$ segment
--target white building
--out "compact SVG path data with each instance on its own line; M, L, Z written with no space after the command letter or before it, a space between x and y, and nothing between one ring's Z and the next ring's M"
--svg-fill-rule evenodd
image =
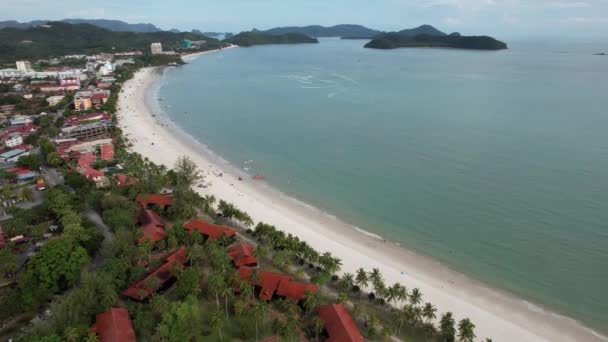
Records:
M151 53L154 55L161 54L163 53L162 44L159 42L155 43L152 43L151 46Z
M7 147L12 148L19 145L23 144L23 138L20 134L16 133L12 133L14 134L10 134L4 142L4 143Z
M64 96L60 95L61 96L51 96L46 99L47 103L51 106L55 106L61 102L63 100Z
M17 61L16 64L17 70L21 72L32 72L33 70L30 62L28 61Z

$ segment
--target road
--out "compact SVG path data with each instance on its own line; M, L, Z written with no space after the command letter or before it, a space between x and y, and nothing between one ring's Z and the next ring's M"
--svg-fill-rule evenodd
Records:
M110 228L104 223L100 215L95 211L93 209L87 208L80 213L85 217L92 223L93 223L102 234L104 238L103 245L107 244L113 240L113 235ZM102 246L97 252L92 263L91 268L93 270L100 266L104 263L105 259L102 252L103 248Z
M48 187L49 186L54 186L65 183L64 182L63 174L62 176L57 170L57 169L44 166L42 166L41 169L43 172L43 177Z

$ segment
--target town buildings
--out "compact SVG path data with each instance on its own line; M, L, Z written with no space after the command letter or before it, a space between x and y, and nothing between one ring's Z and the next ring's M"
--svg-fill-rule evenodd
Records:
M102 121L74 126L69 126L61 128L58 136L62 139L76 139L80 140L96 138L107 136L113 127L113 124L110 122Z
M151 44L151 54L154 55L162 54L163 52L162 45L160 42L156 42Z
M63 100L64 96L65 95L53 95L55 96L51 96L46 99L47 103L51 106L55 106L57 105Z
M33 69L30 62L28 61L17 61L16 63L16 67L19 72L23 72L24 73L33 71Z
M80 111L89 110L93 108L93 107L98 108L102 105L108 101L110 94L110 90L96 89L91 91L85 91L77 92L74 97L74 106L76 110Z

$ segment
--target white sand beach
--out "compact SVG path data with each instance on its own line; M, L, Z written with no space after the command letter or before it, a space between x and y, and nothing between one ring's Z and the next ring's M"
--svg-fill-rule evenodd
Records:
M210 186L206 188L195 188L202 194L212 194L221 199L231 202L251 215L255 222L263 221L305 240L313 247L321 252L329 251L343 261L342 271L354 273L360 266L366 269L379 268L388 284L401 281L409 290L416 287L422 291L424 302L431 302L436 305L440 313L452 311L457 321L468 316L476 326L477 341L489 337L496 341L608 341L571 319L548 312L523 300L490 288L427 257L411 252L371 234L366 234L317 209L295 200L259 181L255 181L210 152L203 146L148 107L145 100L148 89L158 83L162 76L162 68L147 68L136 73L135 77L124 85L119 101L119 125L125 135L133 144L133 150L157 163L172 167L179 156L189 156L199 167Z

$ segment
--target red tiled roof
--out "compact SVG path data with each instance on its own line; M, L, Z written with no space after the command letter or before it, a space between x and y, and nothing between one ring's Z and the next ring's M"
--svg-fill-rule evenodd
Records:
M83 122L88 121L103 120L107 121L111 120L110 114L103 112L98 112L84 115L72 115L65 118L64 122L64 126L75 126L80 124Z
M143 195L138 195L136 201L145 208L150 204L154 204L162 206L169 206L174 203L174 199L170 196L161 194L141 194Z
M6 171L16 174L14 175L21 175L30 173L32 171L26 166L17 166L15 167L10 168Z
M104 93L93 93L91 97L92 99L96 99L95 100L108 98L108 95Z
M184 224L184 228L192 233L193 230L196 229L203 235L207 236L209 239L214 240L219 238L223 235L230 237L236 235L236 230L229 227L221 226L209 223L199 220L190 220Z
M316 285L312 284L293 281L281 281L277 290L277 295L283 297L290 299L298 303L304 296L306 292L316 292L320 288Z
M77 171L86 178L90 180L104 176L104 172L94 169L89 166L81 166L77 168Z
M118 186L123 187L124 187L135 184L137 182L136 179L130 177L124 174L117 174L116 177L118 182Z
M0 248L3 248L5 245L5 238L4 234L0 231Z
M364 340L356 324L346 309L342 304L330 304L332 305L319 306L316 310L320 318L325 323L325 328L329 335L329 337L325 342L362 342Z
M259 274L259 278L256 285L261 287L259 298L263 300L270 300L282 281L287 281L288 283L291 279L290 276L285 275L277 273L265 271L261 271ZM250 281L250 276L253 269L245 266L241 266L238 271L237 274L238 277L243 280Z
M175 251L167 255L164 259L166 262L177 261L178 261L183 264L186 263L187 259L187 249L184 247L180 247Z
M257 260L254 255L253 250L253 246L247 243L242 242L238 244L229 248L228 252L228 256L232 259L236 267L245 266L251 266L257 264Z
M152 210L144 209L139 213L137 218L138 224L142 227L143 234L139 241L142 242L146 240L150 240L152 242L156 242L165 239L167 235L165 230L166 222Z
M100 146L100 158L103 160L110 160L114 159L114 148L112 144L108 144Z
M112 308L107 311L96 316L96 321L89 332L97 334L99 342L135 342L136 338L130 317L127 309L121 308Z
M173 273L173 267L180 269L184 268L183 264L178 261L174 260L165 263L162 265L149 275L131 286L122 292L122 294L136 300L143 300L147 298L162 287L162 286L175 277Z
M78 165L83 166L89 166L96 158L94 154L92 153L86 153L79 156L77 161Z

